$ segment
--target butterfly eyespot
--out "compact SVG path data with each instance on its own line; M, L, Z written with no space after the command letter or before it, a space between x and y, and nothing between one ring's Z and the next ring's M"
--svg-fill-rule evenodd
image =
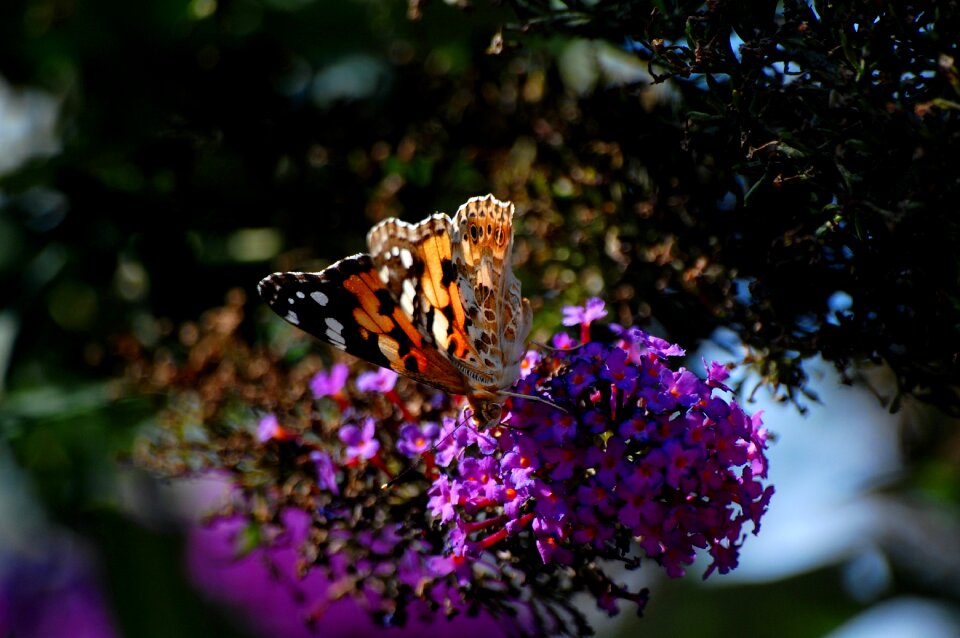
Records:
M475 242L478 240L478 229L476 225L472 224L470 226L469 233L470 231L471 240Z

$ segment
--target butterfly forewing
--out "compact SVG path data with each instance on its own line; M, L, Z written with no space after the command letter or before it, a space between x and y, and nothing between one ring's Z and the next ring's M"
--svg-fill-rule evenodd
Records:
M450 393L462 394L466 391L462 377L445 356L426 340L380 278L370 256L362 254L343 259L319 273L276 273L263 279L258 286L261 296L275 312L292 324L348 353L378 366L390 368L400 373Z

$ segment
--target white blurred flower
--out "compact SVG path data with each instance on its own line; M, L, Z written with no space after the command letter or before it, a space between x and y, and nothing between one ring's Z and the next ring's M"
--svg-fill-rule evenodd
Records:
M56 125L59 113L60 103L55 97L43 91L33 88L15 89L0 75L0 149L4 149L0 156L0 175L12 172L31 158L55 155L60 151L61 145L56 132Z

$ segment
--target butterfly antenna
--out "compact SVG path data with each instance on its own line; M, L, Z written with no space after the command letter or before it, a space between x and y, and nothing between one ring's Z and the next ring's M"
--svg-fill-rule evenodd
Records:
M541 342L534 340L530 340L530 343L544 349L555 352L567 352L576 350L582 348L587 344L583 343L577 345L563 348L557 348Z
M421 454L410 462L402 471L385 483L380 486L381 490L385 490L390 488L402 478L415 469L424 455ZM455 422L455 426L443 437L435 442L429 451L431 453L435 453L439 447L447 441L456 433L459 428L464 426L469 417L466 416L467 412L464 409L464 418Z
M422 455L421 456L407 464L405 468L399 473L388 481L381 484L380 489L382 490L386 490L390 488L402 478L414 470L417 466Z
M549 406L559 410L565 413L570 413L566 409L542 397L534 395L528 395L506 391L500 391L499 394L516 398L535 401Z

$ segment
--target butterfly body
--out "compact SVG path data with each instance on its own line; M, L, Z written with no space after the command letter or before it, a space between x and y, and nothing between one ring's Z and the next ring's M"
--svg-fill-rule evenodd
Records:
M416 225L390 218L372 228L367 237L369 253L350 256L317 273L279 272L262 279L258 287L261 296L275 312L294 325L348 353L369 362L392 370L449 393L466 395L480 426L498 421L503 393L517 381L533 314L528 301L522 295L511 265L513 204L489 196L472 198L462 205L452 219L444 214L434 214Z

